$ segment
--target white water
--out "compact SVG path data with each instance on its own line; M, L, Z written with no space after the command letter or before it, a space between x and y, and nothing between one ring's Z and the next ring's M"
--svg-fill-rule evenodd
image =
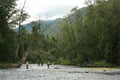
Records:
M101 71L95 71L87 70L87 68L83 68L72 66L56 65L51 65L49 70L47 67L47 65L41 66L36 65L38 64L31 64L30 66L29 64L29 69L26 69L24 64L21 68L5 69L0 70L0 80L120 80L120 74L113 74L115 75L105 74L101 73ZM113 71L116 72L120 72L119 70L115 70L117 71ZM106 71L109 72L111 73L111 71ZM58 69L55 69L56 68Z

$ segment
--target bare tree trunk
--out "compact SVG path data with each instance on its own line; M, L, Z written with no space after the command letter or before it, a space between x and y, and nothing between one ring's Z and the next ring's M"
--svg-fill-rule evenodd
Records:
M20 44L18 44L17 47L15 55L15 58L14 59L16 60L18 56L18 52L19 50Z
M15 59L16 60L18 56L19 49L20 45L20 34L21 30L20 32L21 27L21 23L25 20L21 19L23 20L19 20L18 23L18 42L16 51L15 56L14 60ZM19 15L21 15L23 12L24 7L25 7L26 0L25 0L22 8L20 11ZM19 17L22 18L22 16Z

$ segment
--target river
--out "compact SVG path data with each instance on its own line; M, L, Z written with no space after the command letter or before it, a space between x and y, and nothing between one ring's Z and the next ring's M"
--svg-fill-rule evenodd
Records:
M118 69L114 70L104 69L101 70L92 68L85 68L73 66L57 65L51 65L49 69L48 70L47 65L44 64L44 66L38 66L37 64L33 64L29 65L29 69L26 69L25 67L25 63L21 68L5 69L1 69L0 72L0 80L120 80L120 70Z

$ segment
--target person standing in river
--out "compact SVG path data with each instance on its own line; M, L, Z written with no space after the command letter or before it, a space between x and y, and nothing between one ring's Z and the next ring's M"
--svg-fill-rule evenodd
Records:
M43 66L43 61L41 61L41 66Z
M40 61L37 62L38 66L40 65Z
M49 69L50 63L49 61L47 64L48 69Z
M29 67L28 68L29 64L27 60L26 65L26 69L30 68Z

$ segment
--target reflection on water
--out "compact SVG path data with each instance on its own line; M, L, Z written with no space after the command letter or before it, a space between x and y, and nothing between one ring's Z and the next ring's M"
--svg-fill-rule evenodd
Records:
M32 65L29 65L29 69L26 69L24 64L19 70L19 68L9 69L4 69L0 70L0 80L120 80L120 74L110 75L106 74L102 74L101 71L88 70L87 68L81 68L73 66L68 66L58 65L54 65L50 66L50 70L49 68L48 70L46 65L42 66L38 66L34 64L30 64ZM108 72L106 73L111 73L111 71L105 71L103 72L102 70L103 73ZM119 70L115 70L117 71L113 71L116 72L120 72Z

